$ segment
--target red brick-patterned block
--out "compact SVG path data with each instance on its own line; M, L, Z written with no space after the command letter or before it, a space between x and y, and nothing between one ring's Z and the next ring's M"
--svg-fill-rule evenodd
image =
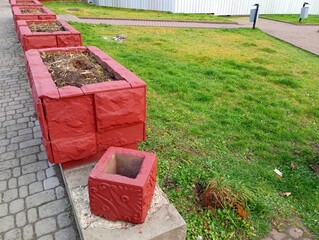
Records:
M23 7L28 6L42 6L42 4L37 0L10 0L9 2L13 8L13 6L18 6L20 7L23 6Z
M76 47L82 45L82 40L80 32L79 32L66 22L63 20L27 20L29 21L23 20L17 20L17 32L19 40L25 52L30 49L50 48L63 47ZM49 32L32 32L29 26L32 24L49 24L54 22L59 22L62 26L64 30L63 31Z
M155 154L139 151L120 148L110 147L94 167L89 176L88 186L91 212L96 215L112 220L122 220L134 223L143 223L145 219L153 197L156 181L156 176L157 160Z
M45 98L43 103L44 105L48 127L50 134L50 139L57 139L71 137L75 138L79 136L84 135L88 133L95 133L95 126L94 109L92 96L80 96L76 97L72 97L56 99L51 99Z
M100 93L95 94L95 103L97 122L97 126L99 131L103 131L107 129L125 126L135 123L145 122L146 119L144 106L146 106L145 99L145 88L135 88L131 89L119 90L110 92Z
M82 134L81 136L65 138L58 138L55 140L51 140L52 150L54 161L54 163L63 163L65 162L79 160L88 157L97 153L96 144L96 137L94 132L92 133Z
M12 9L13 16L15 24L15 28L17 31L17 21L20 20L56 20L56 16L49 8L42 6L34 6L28 5L30 6L21 6L23 7L17 6L13 6ZM41 13L22 13L21 10L24 9L38 9L44 12Z
M107 149L112 146L124 146L137 142L145 141L146 140L145 133L145 123L138 123L140 124L135 124L131 126L122 127L114 129L107 130L102 132L97 132L97 141L98 151L102 151Z
M94 47L69 47L64 48L31 49L25 52L25 59L26 69L29 79L36 110L39 120L43 135L43 141L48 154L49 161L53 163L64 163L70 161L89 159L105 151L111 146L137 148L137 144L146 139L145 132L146 104L146 84L136 76L133 80L118 75L117 80L85 85L81 87L67 86L58 89L41 58L41 52L46 54L58 52L62 54L80 52L87 52L93 57L104 67L114 73L122 72L124 74L134 74L127 70L121 65L115 62L111 57ZM138 81L137 87L133 86Z

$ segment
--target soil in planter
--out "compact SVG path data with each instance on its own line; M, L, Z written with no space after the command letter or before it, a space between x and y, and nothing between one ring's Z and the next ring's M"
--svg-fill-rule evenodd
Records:
M52 32L61 31L65 31L65 30L62 25L62 24L56 21L54 22L48 23L44 23L38 24L40 23L33 23L29 25L31 32Z
M51 74L53 80L58 88L66 86L71 86L80 87L84 85L89 84L103 82L108 81L117 80L112 72L109 72L102 67L94 58L87 53L82 53L49 53L51 54L42 53L41 56L48 69Z
M32 1L33 2L29 1L26 1L22 2L17 2L17 5L33 5L36 4Z
M21 9L21 13L24 14L33 14L46 13L43 9L39 8L24 8L26 9Z

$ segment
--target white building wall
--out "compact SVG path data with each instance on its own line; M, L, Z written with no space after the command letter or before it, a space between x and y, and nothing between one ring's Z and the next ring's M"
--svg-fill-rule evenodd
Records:
M260 14L299 14L302 6L305 0L94 0L95 5L124 8L141 9L149 10L166 11L177 13L213 13L216 15L248 15L253 4L260 3ZM319 0L307 0L310 4L310 14L319 14Z

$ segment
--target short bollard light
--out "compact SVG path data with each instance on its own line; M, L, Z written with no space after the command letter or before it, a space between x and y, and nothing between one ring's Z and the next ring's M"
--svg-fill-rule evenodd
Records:
M110 220L120 220L135 223L143 223L147 215L153 196L156 183L156 174L157 162L155 154L146 152L114 147L110 147L94 167L89 176L88 184L90 204L90 208L92 213Z
M303 8L302 6L301 11L299 19L299 24L302 20L303 19L304 19L308 18L309 12L309 7L306 5L310 5L309 3L305 2L304 1Z
M250 14L250 22L253 22L253 29L255 29L256 24L258 17L259 6L261 5L258 4L256 4L252 6L255 6L256 8L251 9Z

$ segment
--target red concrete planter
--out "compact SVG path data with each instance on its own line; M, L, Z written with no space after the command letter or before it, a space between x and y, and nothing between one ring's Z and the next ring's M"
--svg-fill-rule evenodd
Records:
M51 10L46 7L42 6L29 6L25 7L15 6L16 7L12 7L12 11L16 29L17 31L17 21L20 20L56 20L56 16ZM40 9L45 12L42 13L33 14L23 14L21 11L21 9Z
M26 51L30 49L35 49L57 47L71 47L82 46L82 42L81 33L75 29L73 27L63 20L29 20L18 20L17 23L17 29L18 37L22 45L22 48ZM47 32L32 32L29 27L32 24L52 23L53 21L59 22L63 27L65 31Z
M139 151L110 147L96 165L89 175L88 186L91 212L96 215L112 220L122 220L137 223L143 223L151 203L156 182L156 174L157 162L155 154Z
M11 7L18 6L18 7L33 6L42 6L42 4L37 0L10 0Z
M134 74L115 61L110 57L96 47L71 47L69 48L33 49L25 52L25 56L26 68L29 78L36 110L42 131L43 143L46 149L49 161L53 163L60 163L88 158L104 151L111 146L126 146L128 145L136 147L139 142L145 140L146 98L146 84ZM41 52L49 53L50 52L87 52L97 60L103 67L112 71L119 80L85 85L80 88L69 86L57 88L47 68L44 64L40 56Z

